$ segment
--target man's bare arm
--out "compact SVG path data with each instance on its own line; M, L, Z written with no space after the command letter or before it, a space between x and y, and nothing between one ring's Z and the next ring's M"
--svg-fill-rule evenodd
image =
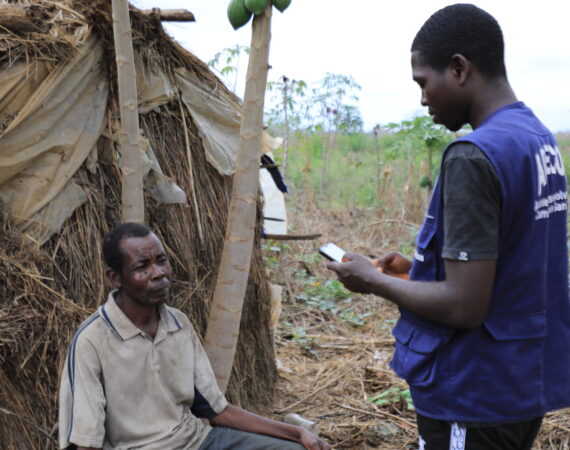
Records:
M446 280L436 282L406 281L380 273L367 257L356 254L347 254L348 262L342 263L329 262L326 267L336 272L341 282L352 292L371 293L385 298L417 315L441 324L457 328L474 329L481 325L487 312L493 287L496 265L496 260L464 261L445 260Z
M303 428L269 419L252 413L232 405L229 405L222 413L210 420L212 426L221 426L254 433L261 434L273 437L297 442L303 445L307 450L327 450L331 448L329 444L326 443L309 431Z

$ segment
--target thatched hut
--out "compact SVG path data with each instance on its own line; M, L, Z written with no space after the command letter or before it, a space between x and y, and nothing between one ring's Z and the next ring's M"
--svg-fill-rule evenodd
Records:
M8 449L55 448L58 379L67 344L78 326L107 296L100 250L103 233L120 222L120 153L115 61L110 1L74 0L0 1L0 369L0 447ZM222 249L239 126L239 101L198 58L179 46L164 33L158 14L147 14L132 8L131 14L137 69L142 148L146 149L145 204L147 221L167 246L172 259L175 276L171 303L185 311L203 334ZM248 407L262 407L269 402L276 377L269 317L269 293L259 241L256 240L233 375L228 390L229 400Z

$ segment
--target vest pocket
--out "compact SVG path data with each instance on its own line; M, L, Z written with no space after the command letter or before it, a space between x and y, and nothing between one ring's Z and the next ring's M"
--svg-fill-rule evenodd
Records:
M546 337L547 331L547 323L545 313L515 317L489 317L484 321L484 325L487 330L496 341L500 341L521 340L542 338Z
M442 347L450 340L453 335L453 331L442 330L424 327L402 316L394 328L392 332L396 340L395 345L395 353L390 365L397 375L405 379L410 386L424 387L432 384L435 378L436 371L438 350Z
M512 414L509 408L516 404L516 410L529 414L539 415L544 407L545 380L544 363L544 343L547 332L547 323L545 314L538 314L519 316L515 315L498 317L494 316L487 317L482 328L472 341L462 348L479 364L473 365L468 376L472 383L487 386L488 398L494 398L493 408L505 415ZM465 359L457 364L463 367L468 364Z

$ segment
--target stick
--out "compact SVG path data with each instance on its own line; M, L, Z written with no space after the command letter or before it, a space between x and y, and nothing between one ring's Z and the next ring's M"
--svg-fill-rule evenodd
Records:
M185 117L185 113L182 100L179 95L178 100L183 125L188 169L189 181L193 207L195 215L198 233L201 244L204 245L204 237L202 229L200 213L199 212L198 201L196 197L196 192L193 171L193 164L192 160L190 143L188 134L189 134Z
M266 239L279 240L283 241L284 240L313 240L318 238L321 237L321 234L298 235L283 235L271 234L267 234L263 237Z
M416 425L407 420L394 415L389 413L381 412L372 412L355 408L345 405L338 403L334 403L334 405L341 407L341 408L368 415L376 417L386 417L394 419L403 423L401 424L395 424L406 431L414 431Z
M146 15L152 15L157 14L161 21L187 22L195 22L195 17L193 13L185 9L164 9L154 8L150 10L142 10L141 12Z

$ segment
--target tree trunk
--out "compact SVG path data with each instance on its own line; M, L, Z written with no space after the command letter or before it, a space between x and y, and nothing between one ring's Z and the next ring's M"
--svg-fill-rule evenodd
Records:
M242 308L248 280L253 245L256 216L256 206L259 184L259 171L262 137L264 100L269 66L268 61L270 37L271 6L263 13L254 17L252 27L252 38L243 104L237 158L223 252L219 270L204 343L219 386L223 393L227 389L237 345Z
M137 222L144 222L144 205L141 152L139 145L140 138L137 93L136 75L132 42L132 34L129 15L128 2L124 0L112 0L114 36L118 81L121 124L120 133L122 180L122 222L132 221Z

